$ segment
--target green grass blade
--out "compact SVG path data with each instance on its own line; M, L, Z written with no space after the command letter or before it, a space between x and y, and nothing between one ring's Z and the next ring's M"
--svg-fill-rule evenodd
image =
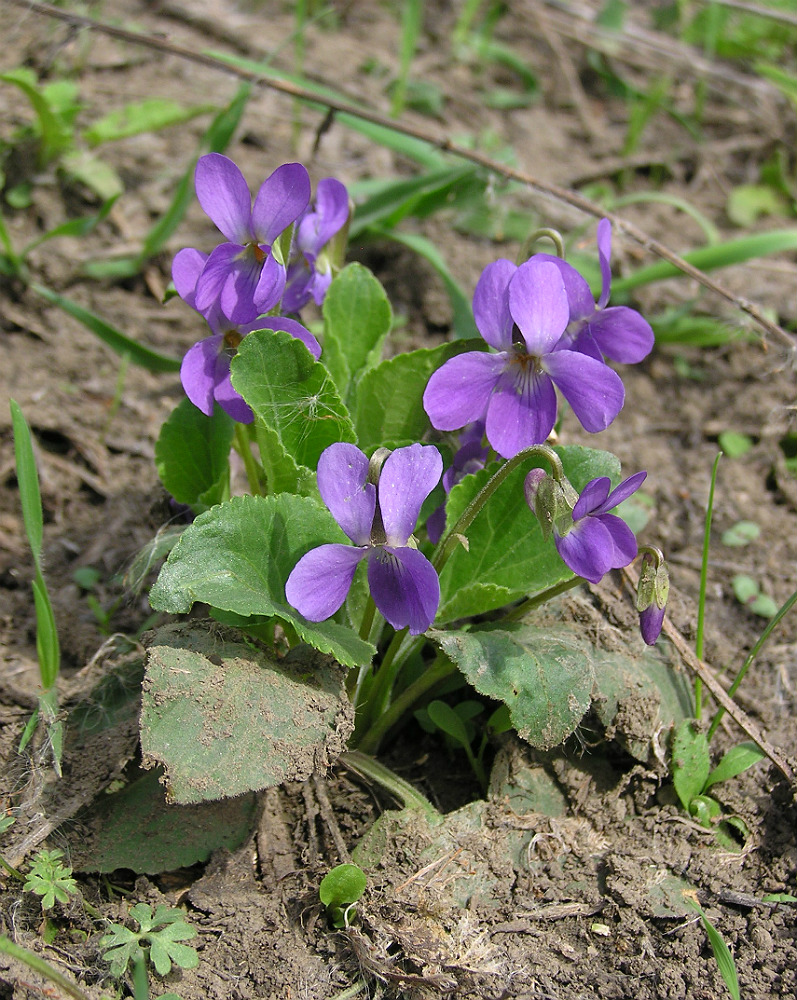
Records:
M138 343L125 335L95 314L69 299L38 283L31 281L30 288L38 295L79 321L107 345L121 355L128 355L131 362L152 371L159 372L178 372L181 365L181 359L159 353Z
M709 245L718 245L720 241L719 230L707 217L688 201L670 193L658 191L640 191L623 196L615 200L612 205L612 210L616 210L631 204L646 203L661 203L675 208L690 216L702 230Z
M696 901L688 900L686 901L698 912L706 932L719 969L732 1000L741 1000L740 988L734 959L723 937L716 929L708 918L700 905Z
M48 690L55 684L60 668L60 647L54 613L45 582L40 570L32 584L36 616L36 642L40 673L43 689Z
M39 158L39 166L45 166L72 145L72 131L53 110L43 94L39 91L34 74L23 68L0 74L0 79L17 87L26 95L37 116L41 143Z
M34 240L26 246L22 252L23 257L27 256L32 250L47 241L64 236L79 237L87 235L101 222L106 218L119 196L115 195L105 201L98 212L90 216L72 219L55 227Z
M396 118L404 111L410 67L417 48L423 17L423 0L405 0L403 6L400 51L400 64L399 73L394 86L391 102L391 115Z
M681 255L687 262L704 271L709 271L775 253L797 250L797 229L784 229L766 233L759 233L723 243L690 251ZM612 293L620 294L649 283L677 276L683 272L667 261L660 260L629 275L612 282Z
M76 1000L91 1000L88 996L73 983L50 965L38 955L16 944L4 935L0 935L0 952L5 954L25 964L32 970L50 980L61 990Z
M20 407L16 401L11 398L10 405L15 451L16 471L24 524L26 533L37 569L39 568L43 536L43 518L38 476L30 429Z

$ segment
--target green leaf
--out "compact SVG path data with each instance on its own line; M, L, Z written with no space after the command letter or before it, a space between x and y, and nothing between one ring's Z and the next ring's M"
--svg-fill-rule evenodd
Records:
M470 741L463 720L452 707L442 700L432 700L426 708L429 717L436 727L441 730L463 746L470 746Z
M319 899L325 907L343 907L358 901L364 892L367 885L367 877L360 867L354 864L346 863L337 866L327 873L322 880L319 889Z
M441 600L436 621L440 623L489 611L525 595L543 590L573 575L557 552L552 539L544 540L539 523L526 504L523 486L524 478L535 463L529 461L518 466L492 496L468 529L468 550L460 546L453 553L440 574ZM616 482L619 478L619 461L610 453L577 446L555 448L562 461L565 473L578 492L588 481L599 476L608 476ZM458 518L495 471L497 466L492 465L476 474L467 476L450 491L446 507L446 531L452 530Z
M148 653L141 714L141 745L145 763L164 765L169 799L182 804L222 798L277 785L287 780L303 780L319 768L330 765L343 750L353 729L353 708L345 693L343 671L329 659L302 645L281 658L245 639L244 635L213 623L167 626L157 631Z
M410 444L421 440L429 431L430 425L422 403L423 392L432 373L448 359L467 350L486 349L484 340L473 342L460 341L442 344L432 349L422 349L400 354L365 372L356 388L353 411L359 446L367 452L386 443L395 446Z
M693 720L686 720L678 727L674 738L672 752L672 771L675 790L683 807L688 811L692 799L703 792L710 771L710 759L706 734L697 730Z
M730 458L736 458L740 457L749 451L753 446L753 441L748 435L732 431L727 431L719 433L718 442L725 455Z
M741 1000L741 996L736 967L733 957L725 941L710 921L695 898L694 900L687 900L699 914L705 929L720 972L731 996L732 1000Z
M372 645L361 640L353 630L331 621L314 624L307 621L285 601L285 582L299 558L312 548L325 543L347 541L346 537L326 508L313 499L286 494L266 497L240 496L201 514L185 529L149 594L153 608L174 613L188 613L196 600L244 616L276 616L292 625L300 637L320 651L331 654L343 665L352 666L369 663L376 651Z
M76 150L66 154L62 158L63 168L76 179L87 186L105 201L116 198L123 193L124 185L117 171L109 164L103 160L93 155L87 150Z
M742 547L747 545L759 538L761 533L761 528L757 523L749 521L743 520L738 522L722 534L721 540L724 545L731 547Z
M736 776L767 756L755 742L747 741L733 747L725 753L718 764L710 773L704 785L704 791L716 783L726 781Z
M213 105L198 105L185 107L170 99L152 98L137 102L132 102L115 111L111 112L94 122L83 134L87 142L92 146L138 135L145 132L153 132L177 124L186 122L216 109Z
M721 814L721 809L720 805L713 797L701 794L692 798L689 804L689 812L705 828L710 829L714 820Z
M778 606L772 598L762 593L758 582L745 574L737 574L732 579L732 586L737 600L753 613L763 617L772 618L778 612Z
M67 298L36 282L31 282L29 287L38 295L79 321L100 339L119 354L128 356L132 362L152 371L167 372L176 372L180 370L181 359L161 354L134 341L95 314Z
M29 544L37 567L40 562L43 534L43 517L38 475L30 429L19 405L15 400L11 398L10 406L15 452L16 472L24 525Z
M89 807L85 819L91 823L94 834L88 841L74 844L72 848L75 866L79 871L108 873L120 868L127 868L139 873L156 874L206 862L217 848L235 851L251 832L256 819L256 799L251 793L221 802L179 806L167 803L161 780L162 770L148 771L117 793L98 797Z
M588 646L572 628L551 626L544 629L529 625L507 623L476 627L468 631L446 632L431 630L429 635L458 667L479 693L503 702L508 706L512 723L521 737L537 748L548 749L558 745L575 730L590 704L594 675Z
M0 79L17 87L26 95L37 116L38 131L41 138L41 150L39 156L39 166L45 166L71 146L73 139L72 129L51 106L44 94L40 89L34 73L24 67L0 74Z
M324 335L323 362L332 376L342 399L349 399L355 382L364 370L378 360L382 344L392 324L392 310L383 287L368 269L357 263L352 263L342 270L335 278L329 288L323 303Z
M247 334L231 362L232 384L252 408L257 418L277 433L284 449L300 465L315 471L320 454L331 444L338 441L355 442L355 436L350 417L325 366L315 360L302 342L283 331L262 330Z
M754 184L743 184L733 188L727 200L726 211L728 216L734 224L740 227L749 229L755 225L760 216L776 215L787 216L791 214L789 203L784 196L770 185Z
M200 504L210 505L221 500L228 480L229 456L234 434L234 421L217 405L211 418L207 416L185 397L178 405L163 425L155 447L155 462L162 484L178 503L193 505Z

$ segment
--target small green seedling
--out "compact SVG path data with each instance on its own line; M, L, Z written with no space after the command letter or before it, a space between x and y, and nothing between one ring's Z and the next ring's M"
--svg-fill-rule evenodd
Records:
M717 838L725 847L737 847L732 831L746 836L748 831L740 817L732 816L722 817L722 809L719 802L706 792L714 785L737 776L765 757L763 751L753 742L740 743L726 752L715 768L711 769L708 736L691 720L686 720L679 726L674 738L672 756L672 771L675 790L684 809L706 828L714 828Z
M771 618L778 612L778 606L772 598L762 592L759 583L751 577L744 574L737 574L732 579L732 586L737 600L753 613L764 618Z
M733 431L725 431L719 434L718 442L722 451L727 457L732 459L741 457L749 451L753 446L753 441L748 435Z
M103 936L100 942L106 960L110 963L112 976L120 980L131 966L134 979L139 979L145 974L150 960L159 976L166 976L171 970L173 962L183 969L192 969L198 965L198 954L194 948L181 943L196 936L197 931L185 921L183 911L159 905L153 913L149 904L139 903L131 908L130 916L140 926L137 932L118 924L111 924L109 933Z
M24 887L25 891L30 891L42 897L41 904L44 910L52 909L56 901L64 905L70 902L70 897L77 895L79 891L75 880L72 876L72 868L65 865L61 860L63 853L59 848L51 851L40 850L32 861Z
M746 520L742 520L736 523L722 534L721 539L722 543L729 547L743 547L758 539L761 533L761 528L757 523Z
M323 878L319 890L319 896L334 927L339 928L348 927L350 922L350 912L365 890L367 882L366 874L356 865L348 863L336 866Z
M723 937L710 921L697 900L696 896L689 895L686 899L687 905L697 911L705 929L720 972L725 983L732 1000L741 1000L740 988L734 959Z

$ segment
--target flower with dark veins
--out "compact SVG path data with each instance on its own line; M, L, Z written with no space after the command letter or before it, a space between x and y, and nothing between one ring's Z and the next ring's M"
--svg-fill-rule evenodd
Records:
M416 444L396 449L383 462L377 486L369 481L369 459L356 445L341 442L331 445L320 456L317 473L320 496L353 544L335 543L323 544L305 554L294 567L286 584L286 598L308 621L325 621L343 605L360 561L366 559L368 582L375 606L396 630L408 627L413 636L425 632L433 622L439 604L440 590L437 574L428 559L414 546L413 532L424 500L438 483L442 472L442 458L435 447Z
M233 419L241 423L251 423L254 418L252 410L232 385L230 375L230 362L244 336L255 330L264 329L283 330L302 341L316 360L320 357L321 348L314 336L299 322L287 317L272 316L257 318L246 324L235 324L224 315L218 302L214 301L202 313L213 334L194 344L185 354L180 369L181 382L188 398L207 416L212 416L214 401ZM196 287L208 258L198 250L187 248L178 252L173 262L172 275L178 295L190 306L196 310Z
M504 258L488 266L481 275L473 298L474 317L480 334L496 353L469 352L451 358L430 376L422 401L433 426L441 430L455 430L486 415L486 436L491 445L503 458L512 458L522 449L544 442L555 425L557 411L556 386L568 402L584 428L592 433L604 430L616 417L625 401L622 380L603 361L579 352L556 349L570 319L570 307L564 281L557 266L548 260L533 259L518 267Z
M248 186L241 172L232 160L218 153L211 153L199 158L195 174L196 193L201 206L228 241L217 246L210 255L196 284L196 308L203 313L216 301L226 318L237 324L247 324L276 305L281 299L286 279L286 266L273 255L272 246L286 229L296 222L307 206L310 198L310 180L306 168L298 163L287 163L277 168L262 184L253 203Z

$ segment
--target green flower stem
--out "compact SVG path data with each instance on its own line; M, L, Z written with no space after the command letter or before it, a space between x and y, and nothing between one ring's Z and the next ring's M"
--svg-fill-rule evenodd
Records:
M520 452L502 465L468 505L452 529L439 543L432 560L433 565L438 575L468 528L487 501L516 466L528 458L539 457L546 459L551 465L554 479L561 481L564 477L563 467L560 459L552 449L545 445L535 445Z
M0 951L23 963L36 972L48 979L65 993L77 1000L91 1000L88 996L73 983L54 968L41 957L25 948L17 945L4 935L0 935Z
M372 597L369 593L359 632L360 637L364 642L368 642L373 624L376 611L376 606Z
M251 450L250 439L246 425L236 422L234 432L234 448L242 459L252 495L262 495L261 482L258 467Z
M797 591L795 591L786 601L768 623L737 674L727 693L732 698L738 689L748 669L770 636L775 627L797 602ZM711 740L725 712L724 708L720 707L714 716L707 734L707 740Z
M371 685L367 693L367 699L362 703L355 703L355 711L361 714L362 725L369 726L374 718L381 716L389 699L399 664L394 664L395 657L408 633L407 627L395 633L386 651ZM355 728L354 741L356 746L359 742L357 732Z
M407 711L437 685L457 671L457 667L441 652L429 668L397 697L366 731L359 743L360 749L365 753L375 753L384 737L394 725L398 723Z
M372 780L390 792L403 803L404 807L417 809L422 811L431 819L438 820L439 814L433 805L416 789L374 758L359 750L348 750L339 759L342 764L356 773Z
M696 629L695 652L698 659L702 661L704 645L704 629L710 535L713 512L714 496L719 462L722 455L721 451L715 458L712 469L704 526L704 533L702 554ZM702 680L696 676L695 681L695 718L699 721L702 717Z
M556 230L549 227L534 230L526 239L522 245L517 258L519 264L524 263L531 255L532 248L537 241L544 238L549 239L554 245L555 251L555 255L564 260L565 255L563 239L560 233Z
M550 587L534 596L528 597L503 617L502 621L509 622L520 620L529 612L537 607L585 582L582 577L575 576Z

